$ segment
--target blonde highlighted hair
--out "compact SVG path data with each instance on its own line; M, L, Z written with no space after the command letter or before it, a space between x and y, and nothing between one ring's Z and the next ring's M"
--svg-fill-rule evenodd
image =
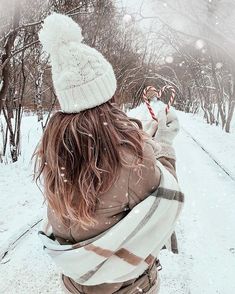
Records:
M125 146L142 161L143 156L142 143L142 131L136 127L130 119L116 106L109 101L99 106L79 113L70 114L59 112L55 113L51 118L44 133L41 141L34 154L35 158L35 178L36 182L43 178L44 194L45 198L49 205L55 212L59 218L63 221L67 219L78 222L84 227L95 224L93 216L95 210L99 195L109 190L117 178L121 167L125 164L120 154L121 146Z

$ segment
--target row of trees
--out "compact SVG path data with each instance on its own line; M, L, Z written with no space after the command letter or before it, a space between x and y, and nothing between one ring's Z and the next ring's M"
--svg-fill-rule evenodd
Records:
M199 21L200 29L203 33L203 38L198 38L198 34L181 31L169 22L165 21L168 13L173 12L180 17L183 10L176 10L182 5L186 5L185 0L174 1L176 6L171 7L172 1L166 2L159 0L153 2L153 12L156 4L159 14L144 15L141 7L139 12L131 16L126 14L125 9L118 6L113 0L58 0L12 1L12 5L9 9L7 0L3 0L1 4L0 29L0 118L6 122L0 125L0 130L3 140L0 152L0 160L5 154L9 145L12 159L17 161L20 151L20 137L22 116L24 111L34 111L37 115L39 121L44 129L52 112L58 105L52 83L48 58L43 52L38 40L38 32L45 17L52 11L64 13L70 16L81 25L86 43L100 50L113 65L118 82L118 88L116 94L116 99L120 105L128 104L135 108L142 100L142 92L146 85L153 85L158 88L168 84L173 85L177 91L176 108L188 112L196 113L202 110L208 123L216 123L229 132L235 105L234 60L230 58L233 51L225 52L224 48L216 44L215 39L210 37L218 34L213 32L213 22L219 20L215 17L221 7L215 5L219 0L208 1L200 0L202 4L205 2L203 14L206 18L206 23ZM140 23L146 19L153 22L147 31L140 30ZM188 13L185 17L187 21L196 22L192 15ZM158 9L161 4L164 10Z
M0 41L0 109L1 119L5 121L4 128L2 123L1 131L3 140L0 156L4 156L9 143L12 160L16 162L20 152L20 131L22 115L24 111L36 111L38 119L44 129L51 113L58 105L52 83L50 69L47 56L42 52L41 46L38 40L38 32L41 27L42 21L52 10L69 15L82 26L85 42L101 51L113 65L115 70L119 86L117 93L117 100L121 104L125 102L132 94L138 86L137 81L134 77L138 75L138 81L141 85L140 79L142 76L144 64L144 53L139 50L143 43L142 36L134 27L130 28L122 21L123 13L119 8L118 10L112 0L84 0L80 1L68 0L51 0L47 1L39 0L32 1L28 0L18 1L15 0L9 10L8 5L8 1L2 2L4 14L1 18ZM43 119L43 112L47 111L47 120Z

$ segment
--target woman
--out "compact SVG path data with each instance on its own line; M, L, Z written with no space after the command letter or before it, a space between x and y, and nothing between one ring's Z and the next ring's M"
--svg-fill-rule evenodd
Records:
M158 293L159 285L156 262L160 250L167 242L173 231L176 220L181 209L183 198L175 178L175 157L172 142L178 131L178 122L173 112L166 116L165 111L160 111L158 131L156 122L152 121L148 124L148 134L141 130L141 123L130 119L110 101L116 91L116 79L111 65L98 51L82 43L81 29L73 20L66 16L54 13L45 19L39 38L45 51L50 54L53 83L62 110L51 117L35 155L36 159L35 171L37 180L42 177L48 209L48 217L40 234L46 251L62 269L62 279L65 292L72 293L119 294L150 293ZM156 132L154 138L150 137Z

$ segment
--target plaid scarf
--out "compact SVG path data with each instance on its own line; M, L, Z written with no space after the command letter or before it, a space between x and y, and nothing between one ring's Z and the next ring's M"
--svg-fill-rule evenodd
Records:
M126 216L110 229L95 237L85 241L70 245L62 245L54 238L49 222L45 220L39 235L44 245L44 249L62 270L63 274L71 278L76 282L83 285L97 285L103 283L115 283L122 282L133 279L141 275L154 261L158 256L161 249L167 242L170 238L174 230L175 224L183 205L184 200L184 196L180 189L177 181L169 171L157 160L157 165L161 172L161 179L159 187L150 195L144 200L134 207Z

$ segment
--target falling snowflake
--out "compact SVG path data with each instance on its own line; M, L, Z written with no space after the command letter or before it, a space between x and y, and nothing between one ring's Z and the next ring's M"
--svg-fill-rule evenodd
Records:
M140 212L137 208L136 210L135 208L134 213L138 214Z
M107 126L109 124L107 122L103 122L103 125Z
M165 62L168 63L173 63L174 60L172 56L168 56L165 58Z
M123 21L126 25L127 24L131 23L132 19L132 16L128 14L127 14L123 16Z
M221 69L223 66L224 65L220 62L218 62L217 64L216 62L216 67L217 69Z
M199 50L204 48L205 46L205 42L203 40L199 39L200 40L197 40L195 45L197 50L198 48Z
M142 293L144 291L139 287L135 288L140 292Z

